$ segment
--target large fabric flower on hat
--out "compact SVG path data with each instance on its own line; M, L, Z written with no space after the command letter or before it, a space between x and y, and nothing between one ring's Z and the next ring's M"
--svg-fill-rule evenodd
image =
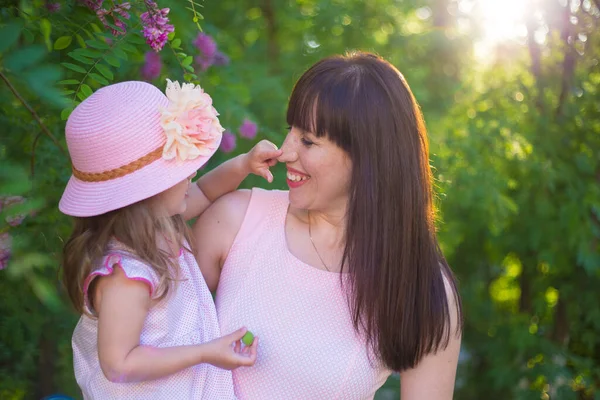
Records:
M170 160L176 158L180 161L192 160L200 156L210 156L217 148L224 129L220 124L218 117L219 114L213 106L211 97L199 86L189 83L180 84L167 79L166 95L169 100L169 105L161 110L161 125L165 132L167 140L163 150L163 159Z

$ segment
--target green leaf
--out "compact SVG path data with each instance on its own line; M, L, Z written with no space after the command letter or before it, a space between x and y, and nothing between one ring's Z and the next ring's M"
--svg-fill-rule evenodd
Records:
M185 67L190 66L193 61L193 57L192 56L188 56L182 61L182 65Z
M95 73L91 73L90 72L89 77L93 79L99 83L103 85L108 85L111 83L103 77Z
M86 48L87 46L84 39L83 38L80 34L76 34L75 36L78 43L82 48Z
M195 72L194 68L190 65L188 65L184 66L185 69L193 73L194 72Z
M106 78L111 81L114 79L114 76L111 70L106 66L102 64L96 64L95 68Z
M100 58L102 57L102 53L96 50L88 48L84 49L78 49L74 50L74 53L86 57L94 59Z
M62 36L57 39L54 44L54 50L61 50L65 49L71 45L73 38L72 36Z
M186 80L188 82L192 82L196 80L197 78L198 77L194 74L187 72L185 73L184 74L184 80Z
M178 49L180 48L181 43L181 39L177 38L178 39L173 40L171 44L173 48Z
M98 27L98 25L94 23L90 23L90 25L94 31L99 33L102 32L102 29Z
M22 25L21 21L18 21L7 24L0 30L0 38L3 38L0 41L0 53L2 53L12 45L16 42L20 35L22 29Z
M75 93L75 90L65 90L61 92L61 94L66 96L71 94Z
M66 121L72 112L73 110L73 108L66 108L61 111L61 120L65 121L65 119Z
M16 51L9 54L6 58L4 64L7 69L14 71L20 71L29 67L35 64L45 57L46 52L44 47L40 45L34 45Z
M70 63L69 63L64 62L60 64L64 66L64 67L76 72L85 73L86 73L86 70L83 68L77 65Z
M89 59L75 53L71 52L67 54L70 57L77 61L78 61L84 64L90 65L94 64L95 61Z
M112 66L118 68L120 67L120 62L118 58L112 55L109 54L104 57L104 61L105 61Z
M51 35L52 27L52 26L49 20L43 17L40 21L40 32L41 32L44 39L49 39Z
M88 97L81 91L80 91L75 95L82 101L83 101Z
M127 54L120 48L119 49L118 47L113 49L113 54L118 57L126 61L128 58Z
M55 87L57 82L62 78L63 70L55 65L43 65L29 70L22 74L22 75L25 80L41 99L47 102L51 105L61 109L69 104L59 90Z
M40 33L41 31L43 38L44 36L44 44L46 44L46 49L48 49L48 51L52 51L52 42L50 39L50 35L52 32L52 24L46 18L42 18L40 21Z
M137 48L128 43L121 43L121 47L122 49L131 53L137 53Z
M77 80L73 79L69 79L67 80L62 80L56 83L60 84L65 85L75 84L77 84L81 83Z
M37 67L29 70L23 73L23 77L28 80L29 80L32 87L36 88L36 92L41 95L41 91L43 91L45 87L54 87L58 81L62 78L63 72L58 66L54 65L41 65Z
M128 36L128 41L131 43L140 45L146 43L145 39L140 36L136 34L132 34Z
M192 3L198 7L204 7L203 5L196 2L192 0L187 0L191 3Z
M102 50L106 50L110 48L111 47L104 42L97 40L88 40L86 43L91 47Z
M175 37L175 32L170 32L167 37L169 41L172 41Z
M86 97L86 98L90 96L93 92L93 90L86 84L81 84L80 90Z

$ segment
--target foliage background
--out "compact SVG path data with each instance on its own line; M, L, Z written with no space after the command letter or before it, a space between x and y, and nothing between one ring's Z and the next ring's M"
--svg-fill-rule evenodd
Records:
M599 0L526 0L525 29L520 38L487 49L485 60L477 56L479 38L486 27L474 11L483 0L235 0L207 1L194 7L202 16L189 11L190 2L159 0L159 6L172 8L169 17L176 30L170 45L160 51L161 73L151 81L163 89L166 78L199 82L213 97L223 124L231 133L229 145L212 160L206 170L249 148L262 137L281 144L285 133L285 103L295 81L306 68L324 56L352 49L375 51L395 64L408 80L424 112L428 126L440 208L440 236L444 252L459 278L466 322L455 397L459 399L600 399L600 249L600 133ZM0 272L0 399L37 399L55 393L81 397L73 378L70 339L77 318L67 304L58 277L62 244L70 230L70 220L59 213L56 206L70 173L68 158L64 154L64 119L76 102L108 82L142 78L142 69L158 65L144 60L149 49L140 33L143 1L133 2L126 35L114 37L82 0L64 0L59 7L42 0L1 0L0 5L0 160L0 195L24 197L24 202L0 202L0 260L5 269ZM197 22L227 57L204 71L194 58L202 52L193 44L198 34ZM392 376L376 397L398 398L398 378ZM258 126L258 136L250 138L238 129L247 118ZM276 169L274 187L285 188L283 168ZM260 178L249 177L243 186L266 185ZM106 9L120 3L106 0Z

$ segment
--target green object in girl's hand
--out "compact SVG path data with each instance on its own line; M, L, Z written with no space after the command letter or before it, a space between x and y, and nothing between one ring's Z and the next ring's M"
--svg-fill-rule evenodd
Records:
M254 335L249 331L247 331L241 340L247 346L253 345L252 344L254 339Z

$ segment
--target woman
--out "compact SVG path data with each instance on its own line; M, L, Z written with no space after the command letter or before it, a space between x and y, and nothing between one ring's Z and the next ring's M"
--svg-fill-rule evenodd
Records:
M241 399L371 399L393 370L401 373L401 399L452 399L460 343L461 319L460 303L454 279L439 248L435 233L427 137L422 116L405 79L391 64L372 54L356 53L324 59L309 69L296 84L289 101L287 121L291 128L281 148L280 162L286 163L289 191L241 190L222 197L202 215L194 228L199 252L197 259L211 291L217 289L216 302L222 331L244 325L262 339L255 367L234 370L235 394Z

